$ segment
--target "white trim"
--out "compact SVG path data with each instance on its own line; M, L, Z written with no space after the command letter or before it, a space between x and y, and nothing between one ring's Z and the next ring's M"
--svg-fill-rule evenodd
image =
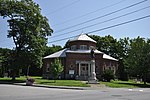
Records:
M118 61L118 60L106 54L103 54L103 58L106 59Z
M44 58L44 59L51 58L66 57L66 53L67 49L62 49L64 50L59 51L45 57Z
M72 50L64 49L62 50L52 54L45 57L43 58L45 59L49 58L53 58L66 57L66 53L91 53L91 50L78 50L74 51ZM103 52L96 50L94 50L95 54L103 54L103 58L106 59L117 61L118 61L118 60L108 55L103 53Z

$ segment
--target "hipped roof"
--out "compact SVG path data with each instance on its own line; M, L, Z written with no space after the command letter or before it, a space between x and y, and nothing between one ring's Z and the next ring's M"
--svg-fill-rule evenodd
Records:
M74 41L88 41L96 43L97 42L85 34L81 33L83 34L81 34L73 39L69 40L69 42Z
M45 57L44 58L44 59L57 58L66 57L66 53L90 53L90 50L79 50L73 51L66 49L64 49L62 50L52 54ZM103 53L103 58L103 59L107 59L111 60L118 61L118 60L106 54L105 54L102 52L97 50L93 51L96 53L94 54Z

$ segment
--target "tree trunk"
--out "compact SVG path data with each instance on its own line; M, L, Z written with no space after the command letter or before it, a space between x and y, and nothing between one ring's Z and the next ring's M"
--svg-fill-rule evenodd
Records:
M144 83L145 86L146 84L146 74L145 72L143 77Z
M17 70L13 69L12 74L12 81L15 81L16 79L16 71Z
M30 66L28 66L27 71L26 75L27 74L26 76L28 77L29 76Z

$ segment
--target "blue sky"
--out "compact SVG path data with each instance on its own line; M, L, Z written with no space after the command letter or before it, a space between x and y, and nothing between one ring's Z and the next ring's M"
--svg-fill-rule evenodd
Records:
M52 33L52 36L48 37L48 42L58 40L76 35L78 35L82 33L82 32L85 33L99 29L101 29L107 27L124 22L138 18L145 16L150 14L150 8L145 9L140 11L120 18L103 23L90 27L86 28L82 28L84 27L98 23L126 14L145 7L150 6L150 1L148 0L147 1L135 6L129 8L110 15L82 24L75 27L70 28L66 30L59 32L57 32L61 30L76 25L94 18L96 18L107 14L113 12L131 5L139 2L144 0L114 0L111 2L112 0L33 0L40 5L41 9L41 13L49 19L49 23L51 27L54 31L54 33ZM144 19L131 23L112 28L97 32L91 34L93 35L97 35L101 36L110 35L117 39L126 37L135 38L138 36L146 38L150 38L150 17L145 19ZM8 25L7 20L0 17L0 47L7 48L13 48L14 46L13 42L11 38L7 38L7 33ZM48 43L48 46L51 46L52 44L64 46L67 40L63 40L58 42ZM70 31L74 31L72 30L79 30L74 32L70 33ZM65 34L60 36L59 37L60 34Z

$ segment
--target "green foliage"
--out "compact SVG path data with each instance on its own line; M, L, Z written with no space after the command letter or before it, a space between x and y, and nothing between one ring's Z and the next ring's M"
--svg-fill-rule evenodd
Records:
M15 49L13 53L12 51L11 58L12 58L10 62L13 69L18 69L21 67L32 66L41 67L42 65L42 56L44 53L44 49L46 45L47 41L47 36L50 36L53 31L50 27L48 23L48 19L44 16L41 15L41 10L38 4L35 3L31 0L0 0L0 16L3 16L3 18L7 17L8 18L7 22L9 23L10 30L9 28L8 34L8 38L12 38L14 42L15 46Z
M117 40L113 38L113 37L109 35L104 37L97 36L95 35L91 35L93 36L89 36L96 41L97 41L97 46L98 50L99 50L113 57L118 58L117 54L116 50L117 52L117 47L116 49L117 45Z
M144 79L145 81L147 78L146 76L150 74L150 43L150 39L146 39L138 37L134 39L125 38L123 39L119 39L118 41L111 36L110 35L103 37L92 35L94 36L90 36L96 41L97 41L97 46L98 50L102 51L107 54L116 58L119 60L118 72L117 74L119 79L123 80L127 80L128 79L128 75L127 74L131 75L129 76L134 76L134 77L138 75Z
M103 79L108 82L110 82L111 79L114 79L114 74L112 70L105 70L102 75Z
M43 56L46 56L56 52L62 49L62 47L61 46L53 45L51 46L53 47L50 47L46 46L45 51Z
M144 79L144 84L146 84L146 77L150 72L150 62L149 64L150 60L150 44L149 40L146 40L143 38L138 37L138 38L130 40L130 48L127 60L128 60L128 64L129 68L128 69L131 74L131 75L136 76L138 75Z
M117 42L117 39L115 39L111 36L110 35L103 37L98 36L94 35L92 35L91 38L93 38L96 42L97 40L97 46L98 50L99 50L119 60L118 64L119 63L117 74L118 78L122 80L127 80L127 74L126 69L127 61L126 59L128 54L129 46L129 38L119 39Z
M4 76L4 72L7 68L8 70L9 64L9 62L11 51L10 49L2 48L0 48L0 77L3 77Z
M60 74L64 69L63 70L64 67L62 65L60 60L59 59L55 59L55 60L51 65L52 74L54 75L54 79L57 79Z
M38 4L35 3L31 0L0 0L0 16L3 16L3 18L7 17L8 19L7 21L9 25L8 38L12 38L14 42L15 46L15 50L11 53L11 58L10 56L9 62L13 71L13 80L15 80L15 78L16 70L20 69L22 67L26 67L30 66L41 67L42 65L42 56L44 53L44 49L46 45L47 41L47 36L50 36L53 31L50 27L48 23L48 19L44 16L41 15L41 10Z
M8 58L10 54L11 50L6 48L0 48L0 62L1 64L7 61Z

